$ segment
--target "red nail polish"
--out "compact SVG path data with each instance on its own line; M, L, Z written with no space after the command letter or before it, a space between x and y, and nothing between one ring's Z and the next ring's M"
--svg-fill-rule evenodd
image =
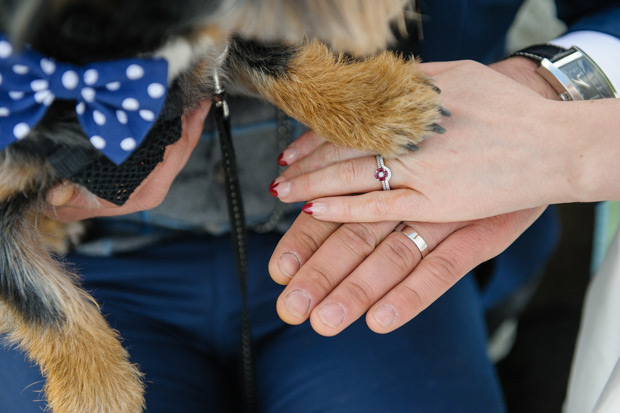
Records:
M307 214L310 215L312 215L313 214L312 209L313 203L308 203L302 207L302 211Z
M274 184L275 180L270 184L269 188L269 192L272 196L277 197L278 197L278 194L276 189L275 189L279 184L280 183L275 183Z
M287 162L283 160L284 153L282 152L279 156L277 162L280 166L288 166L288 164Z

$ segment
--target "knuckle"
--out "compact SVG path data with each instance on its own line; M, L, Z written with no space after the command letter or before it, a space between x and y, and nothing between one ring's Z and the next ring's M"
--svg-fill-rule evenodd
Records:
M395 237L388 237L383 243L387 247L387 251L383 253L385 257L400 273L409 273L415 263L421 256L415 245L403 236L393 236ZM397 235L403 235L401 234L394 234Z
M307 283L312 286L313 289L317 289L321 291L321 293L325 294L330 291L335 287L335 284L330 277L323 269L313 266L312 267L306 268L305 277Z
M310 194L313 186L312 182L309 176L302 173L301 174L293 177L287 182L291 184L290 190L286 197L282 197L281 190L278 194L278 197L283 199L291 196L291 194ZM279 190L275 187L276 191Z
M485 66L476 61L470 59L468 60L464 60L463 63L463 67L469 70L477 70L482 67Z
M455 258L449 258L439 255L435 256L429 256L424 260L425 268L431 276L435 282L443 287L450 286L453 284L458 275L457 273L459 266Z
M360 209L366 211L370 212L371 215L376 217L381 216L385 216L386 212L390 210L390 208L385 197L372 197L364 200L363 204Z
M321 151L321 157L327 164L331 164L336 162L340 160L342 152L341 148L330 143L322 144Z
M338 173L341 180L343 184L348 185L355 183L359 175L359 169L355 162L343 162L338 164Z
M353 205L350 204L352 203L346 202L339 202L335 204L336 208L334 208L334 212L344 218L345 222L348 220L352 221L354 219L351 219L353 215L354 211ZM352 224L345 224L347 225L343 225L343 227L347 226L348 225L354 225Z
M350 223L342 226L339 232L343 239L343 244L346 246L357 255L361 255L365 256L374 251L378 241L376 234L365 224L361 223Z
M355 281L347 280L341 284L344 294L350 299L357 305L361 307L367 308L374 302L373 298L372 289L369 285L360 281Z
M281 174L288 180L292 180L292 179L301 175L305 172L303 162L296 162L291 165L287 167L285 171Z
M411 311L425 307L425 303L420 292L413 288L403 283L398 290L398 295L397 300L401 303L401 307L407 309Z
M320 238L317 237L317 235L312 233L309 228L306 230L297 232L295 235L295 245L300 245L303 251L312 252L317 251L320 246Z

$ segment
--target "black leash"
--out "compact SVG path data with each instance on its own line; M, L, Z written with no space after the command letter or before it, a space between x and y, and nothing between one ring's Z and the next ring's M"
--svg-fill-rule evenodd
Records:
M247 231L240 187L236 165L235 155L231 137L231 129L228 106L225 97L225 92L220 84L216 73L214 77L216 89L213 97L214 115L218 131L227 188L227 199L229 218L231 225L231 234L240 286L242 303L241 314L241 363L243 382L243 396L246 413L255 412L256 406L254 360L252 344L248 304L247 277L248 273L247 236Z

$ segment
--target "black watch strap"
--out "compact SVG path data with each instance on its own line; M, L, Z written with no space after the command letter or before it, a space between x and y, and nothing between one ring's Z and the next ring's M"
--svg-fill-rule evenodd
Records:
M520 56L529 58L539 63L545 58L551 60L555 57L562 54L567 52L569 50L564 48L557 46L549 44L537 44L518 51L510 55L510 57L516 56Z

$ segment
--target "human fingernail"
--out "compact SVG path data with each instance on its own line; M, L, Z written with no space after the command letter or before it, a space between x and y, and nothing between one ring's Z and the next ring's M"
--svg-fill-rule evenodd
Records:
M276 189L275 189L278 185L278 184L275 180L271 182L269 188L269 192L272 196L277 197L278 195L278 193Z
M281 176L275 179L270 183L269 188L269 192L272 196L277 197L282 194L282 189L276 189L281 182L286 181L284 180L286 179ZM289 190L290 192L290 187Z
M397 316L395 309L392 306L386 305L381 306L374 310L373 314L376 321L382 326L387 328L394 324L396 320Z
M278 164L282 166L287 166L295 162L298 155L298 151L297 150L292 148L288 148L281 153L278 158Z
M303 212L309 215L314 215L319 214L325 212L326 208L324 204L322 203L316 202L312 202L307 204L302 207L302 212Z
M300 270L301 264L299 257L293 252L288 251L281 254L278 260L280 271L287 277L291 278Z
M341 304L337 303L330 303L321 306L318 310L317 313L319 317L323 323L330 327L338 327L343 321L345 316L345 312L344 308Z
M284 301L287 308L290 313L295 316L300 318L304 317L308 314L310 307L310 298L306 292L302 290L293 290L286 295Z
M314 204L312 203L308 203L302 207L302 212L303 212L309 215L313 215L313 213L312 209Z
M72 197L74 193L73 185L68 184L62 184L53 188L48 192L46 196L46 200L50 205L55 206L61 206L67 203Z
M269 191L272 196L277 197L285 197L290 193L291 187L291 183L289 182L279 182L274 181L270 186Z

